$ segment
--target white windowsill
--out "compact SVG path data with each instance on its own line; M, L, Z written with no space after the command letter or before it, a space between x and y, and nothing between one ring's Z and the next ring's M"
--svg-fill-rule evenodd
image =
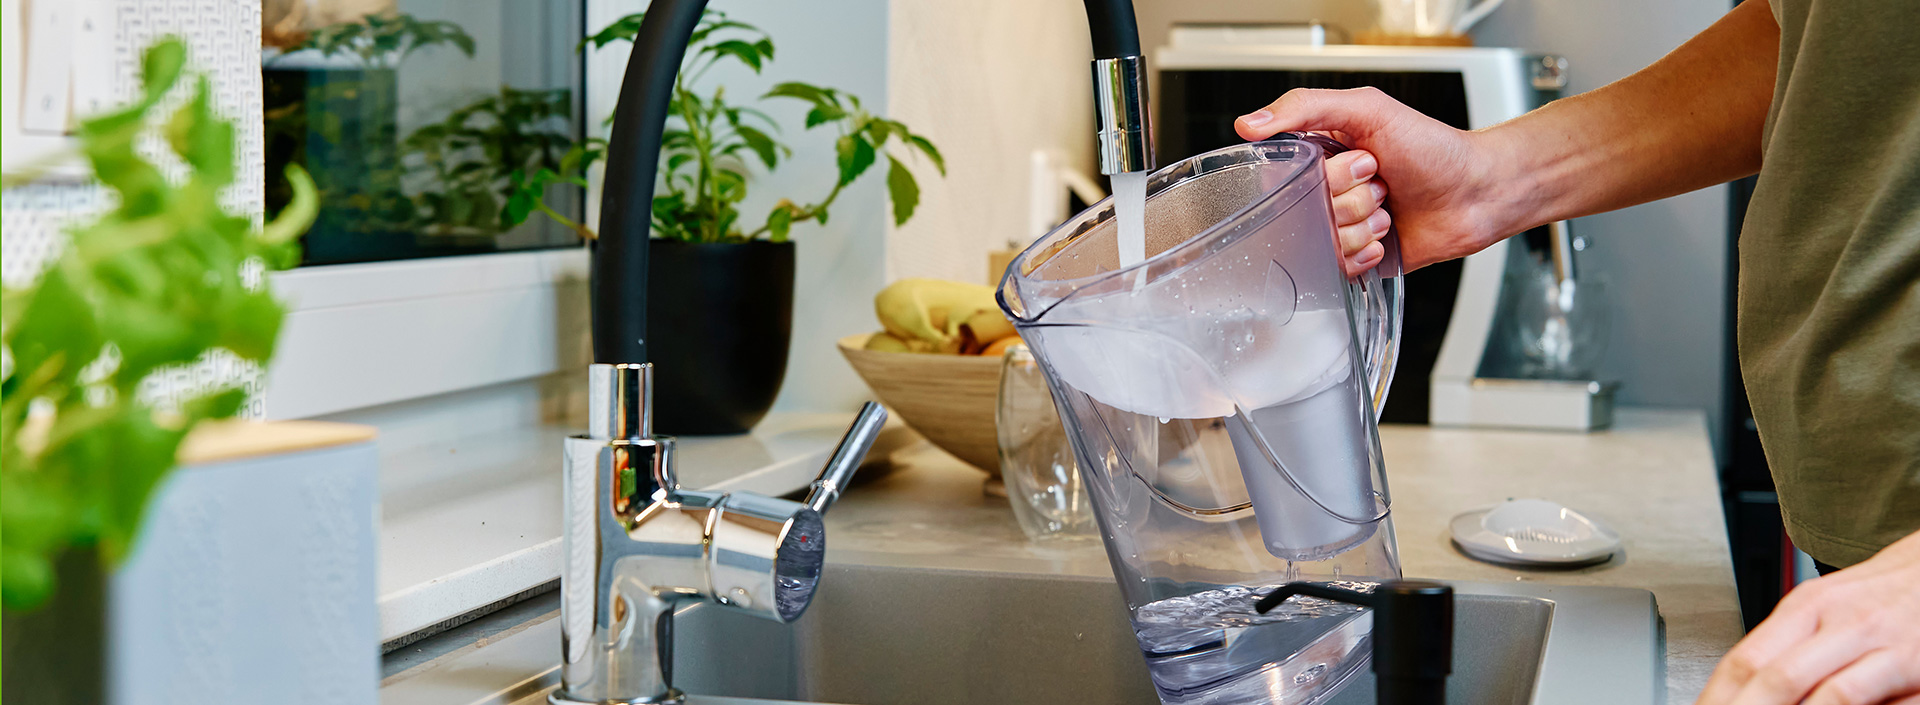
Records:
M303 268L274 276L274 288L290 305L279 348L266 377L266 415L276 419L307 418L536 377L585 365L587 332L586 282L589 257L584 247Z

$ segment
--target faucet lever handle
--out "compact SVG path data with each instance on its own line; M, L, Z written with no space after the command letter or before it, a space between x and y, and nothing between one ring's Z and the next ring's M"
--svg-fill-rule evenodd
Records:
M804 503L816 512L824 513L839 496L869 451L887 418L887 411L879 404L872 401L865 403L819 476L812 484Z

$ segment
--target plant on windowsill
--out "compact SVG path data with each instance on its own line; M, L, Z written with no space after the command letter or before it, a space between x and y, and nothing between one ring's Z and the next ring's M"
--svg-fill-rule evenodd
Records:
M6 358L0 381L0 605L5 611L5 658L9 693L58 694L27 698L33 702L100 702L85 690L99 684L69 677L88 668L86 649L98 647L103 634L86 634L80 625L102 626L104 569L129 554L152 493L175 464L176 450L190 430L204 420L233 417L247 397L237 384L165 404L139 388L151 375L221 354L263 368L273 352L285 311L269 289L265 269L287 269L299 260L296 241L315 215L318 200L311 181L296 167L287 173L294 190L287 209L262 227L220 205L219 193L235 181L235 126L214 114L211 83L203 76L194 83L190 99L157 128L184 168L171 179L137 147L154 123L153 113L183 75L188 53L184 42L166 38L144 53L141 96L134 104L81 122L76 140L113 206L95 220L70 229L70 242L29 286L5 289L0 335Z
M758 73L774 59L774 47L767 33L710 8L694 31L673 92L662 142L659 191L652 203L649 288L649 354L664 373L656 377L656 426L666 434L744 433L767 413L783 379L791 330L795 252L790 236L797 224L827 222L839 195L885 156L887 187L894 223L905 224L918 206L921 190L905 159L924 157L944 176L944 160L935 145L903 124L869 112L855 95L798 81L777 84L759 99L799 100L808 106L804 128L830 127L836 130L836 174L819 200L803 204L785 198L777 202L757 227L742 222L740 207L751 185L754 161L771 173L791 156L791 150L774 137L780 127L766 112L730 101L723 86L703 95L692 87L716 65L734 61ZM507 203L506 219L513 223L537 211L592 238L592 231L547 207L542 197L549 186L564 183L586 186L585 170L604 153L605 141L587 139L562 159L565 169L524 171L513 180L520 188ZM620 19L581 43L598 47L633 39L644 15L636 14Z

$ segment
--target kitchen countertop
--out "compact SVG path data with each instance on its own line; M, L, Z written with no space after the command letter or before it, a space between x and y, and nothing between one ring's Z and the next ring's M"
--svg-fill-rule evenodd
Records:
M1546 584L1635 587L1653 591L1665 624L1668 703L1687 703L1698 695L1718 658L1743 634L1713 460L1702 413L1621 408L1612 429L1591 434L1443 429L1408 426L1382 427L1399 552L1406 575L1472 582L1530 581ZM882 463L871 463L827 515L828 563L913 566L1108 577L1111 570L1097 539L1038 547L1021 534L1006 500L981 493L984 474L912 436ZM381 702L393 705L545 702L541 694L557 682L557 598L549 593L388 657ZM1481 563L1456 552L1446 534L1451 516L1513 496L1532 496L1560 501L1606 521L1622 535L1625 552L1602 564L1571 570L1520 569Z
M1381 430L1398 545L1405 575L1464 581L1534 581L1551 584L1638 587L1654 592L1666 625L1668 703L1690 703L1702 689L1716 662L1743 634L1714 462L1702 414L1696 411L1620 409L1610 430L1587 434L1384 426ZM893 453L891 471L856 485L827 514L829 562L908 563L908 556L941 555L946 563L990 569L1106 576L1111 572L1098 541L1038 548L1026 541L1004 499L982 495L983 474L921 441ZM1623 536L1624 551L1605 563L1578 569L1529 569L1492 565L1467 558L1452 547L1446 527L1451 517L1510 497L1535 497L1559 501L1606 522Z

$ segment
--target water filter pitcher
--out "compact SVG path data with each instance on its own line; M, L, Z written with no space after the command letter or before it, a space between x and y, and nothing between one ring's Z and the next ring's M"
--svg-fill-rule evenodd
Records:
M1041 364L1090 493L1105 544L1162 701L1171 703L1320 702L1365 663L1372 618L1359 608L1299 597L1265 615L1253 613L1249 597L1295 579L1329 581L1360 590L1400 575L1376 421L1396 358L1401 296L1397 250L1389 233L1386 258L1372 272L1350 279L1343 270L1322 161L1343 147L1317 135L1282 135L1283 139L1233 146L1175 162L1147 176L1143 257L1127 254L1112 198L1096 204L1045 236L1014 260L1000 285L1000 302Z

